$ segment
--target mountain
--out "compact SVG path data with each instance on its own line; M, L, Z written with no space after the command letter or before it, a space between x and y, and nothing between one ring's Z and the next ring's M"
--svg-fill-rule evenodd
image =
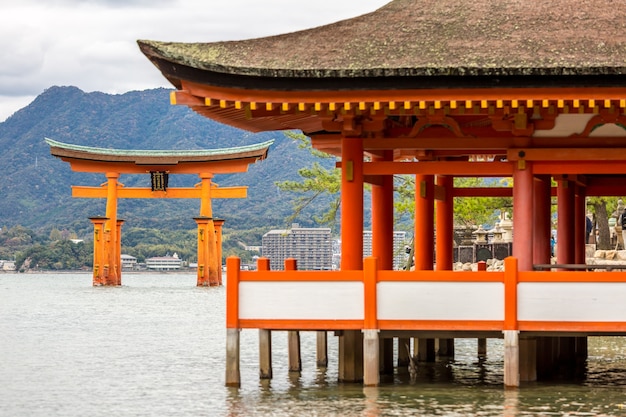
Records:
M238 146L274 140L267 159L252 165L247 173L215 176L214 181L221 186L249 186L247 199L213 200L213 215L226 219L225 227L236 229L286 227L285 218L291 214L292 202L297 196L281 193L275 185L275 181L298 180L298 169L309 165L316 159L281 132L251 133L227 126L198 115L186 106L172 106L169 102L169 90L163 89L129 92L118 96L98 92L86 93L75 87L55 87L46 90L31 103L0 124L0 199L1 227L19 225L35 229L59 228L75 232L80 236L88 236L93 229L88 217L105 214L105 199L72 199L71 185L97 186L106 181L104 175L72 172L68 164L50 155L49 147L44 141L45 137L72 144L123 149L203 149ZM118 217L125 220L125 227L143 227L167 229L194 229L196 225L192 218L199 214L199 200L162 200L119 199ZM128 186L150 186L149 175L122 175L119 181ZM191 186L200 181L196 175L171 175L168 186ZM310 216L321 209L320 202L296 221L305 226L314 226ZM328 167L334 165L334 160L320 161Z

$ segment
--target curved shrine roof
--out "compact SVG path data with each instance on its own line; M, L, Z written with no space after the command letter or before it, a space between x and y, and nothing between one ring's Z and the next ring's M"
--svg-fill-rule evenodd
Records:
M268 151L273 141L268 141L246 146L217 149L189 150L132 150L100 148L69 144L45 138L46 143L50 146L52 155L58 157L69 159L88 160L101 162L132 163L138 165L175 165L180 163L197 162L211 162L228 161L240 159L249 159L262 160L267 157Z
M626 72L626 0L546 0L539 2L520 0L394 0L372 13L312 29L275 36L247 40L209 43L179 43L138 40L141 50L177 88L181 79L227 86L250 87L244 79L257 78L254 82L267 82L270 88L285 89L285 79L299 78L298 89L325 87L324 80L342 78L341 88L396 88L408 78L460 78L462 84L467 83L467 77L538 77L543 80L566 76L601 78L603 83L624 83ZM368 83L358 84L358 79L367 79ZM385 79L389 85L379 84ZM417 88L409 84L403 88Z

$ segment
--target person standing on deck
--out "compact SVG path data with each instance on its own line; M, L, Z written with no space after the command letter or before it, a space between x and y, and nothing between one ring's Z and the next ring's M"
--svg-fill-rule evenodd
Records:
M622 238L625 245L626 245L626 240L624 240L626 237L626 208L624 208L624 209L620 215L617 222L622 228Z
M585 216L586 220L586 244L589 244L589 241L590 235L593 229L593 223L589 216Z

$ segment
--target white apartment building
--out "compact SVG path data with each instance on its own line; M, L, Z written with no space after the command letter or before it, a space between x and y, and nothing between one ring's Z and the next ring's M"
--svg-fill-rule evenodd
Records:
M285 259L292 258L296 259L298 270L332 270L332 241L330 228L301 228L298 224L294 224L291 229L281 230L272 230L263 235L262 240L262 256L270 259L270 268L273 270L284 270L284 263Z

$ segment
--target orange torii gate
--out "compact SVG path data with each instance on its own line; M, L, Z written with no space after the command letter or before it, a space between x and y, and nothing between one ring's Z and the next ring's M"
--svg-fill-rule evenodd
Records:
M68 144L45 138L52 155L70 163L71 169L78 172L105 173L107 181L99 187L72 186L72 196L82 198L106 198L106 216L90 217L94 227L94 250L93 285L121 285L121 227L124 221L117 218L117 198L200 198L200 215L194 218L198 226L198 259L197 286L212 286L221 285L221 228L223 220L213 219L211 198L246 198L247 187L219 187L211 182L214 174L245 172L250 164L265 159L272 141L246 146L207 150L128 150L97 148ZM168 188L169 174L198 174L201 180L194 188ZM151 176L151 188L126 187L118 181L120 174L147 174Z

